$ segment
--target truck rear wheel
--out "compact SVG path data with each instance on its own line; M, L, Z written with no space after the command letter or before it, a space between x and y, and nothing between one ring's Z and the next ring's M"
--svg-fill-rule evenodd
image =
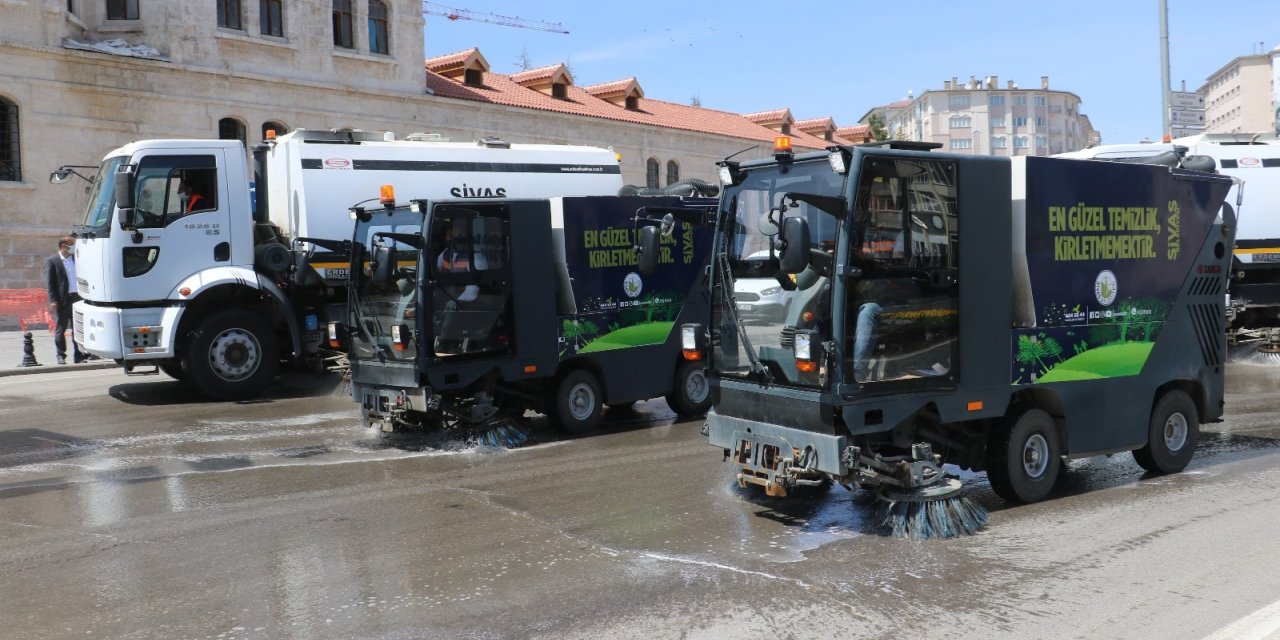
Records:
M1012 502L1037 502L1048 496L1056 481L1061 469L1060 449L1057 424L1049 414L1039 409L1032 409L1015 416L1007 417L1004 424L996 430L988 447L987 470L989 484L998 496Z
M594 429L599 423L603 408L603 396L600 385L594 374L587 369L577 369L564 376L557 384L553 392L550 417L561 429L574 434L586 433Z
M260 317L244 310L232 309L215 313L200 323L187 345L185 356L185 371L190 382L205 395L218 400L240 400L258 395L275 374L279 362L275 336L269 325Z
M693 417L705 414L711 406L711 399L709 383L706 374L706 366L704 362L683 360L677 368L675 374L674 385L671 392L666 397L667 404L681 417Z
M1147 471L1162 474L1181 472L1191 460L1199 438L1199 419L1196 405L1187 393L1179 390L1171 390L1163 395L1156 404L1150 419L1147 445L1132 452L1135 461Z

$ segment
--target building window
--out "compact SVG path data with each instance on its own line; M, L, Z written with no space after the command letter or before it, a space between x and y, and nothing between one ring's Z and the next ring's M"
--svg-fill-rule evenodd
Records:
M266 35L279 37L283 37L283 0L260 0L260 26L262 35Z
M1005 96L1001 95L993 95L989 97L989 106L1005 106Z
M1046 106L1046 97L1042 96L1035 96L1034 102L1035 106L1042 106L1040 107Z
M388 15L387 5L379 0L369 0L368 13L369 49L370 53L389 54Z
M950 142L950 149L972 149L972 141L969 139L952 139Z
M1027 105L1027 96L1023 95L1017 95L1013 97L1013 104L1016 106L1023 106Z
M18 111L18 105L0 97L0 181L21 181L20 143Z
M1028 122L1028 118L1024 116L1018 116L1013 118L1013 126L1018 127L1023 127L1027 126Z
M353 32L353 23L352 0L333 0L333 8L332 13L334 45L341 48L354 49Z
M239 140L242 144L246 144L246 127L242 122L234 118L224 118L219 120L219 139L226 140Z
M1038 148L1043 148L1048 146L1048 140L1046 136L1036 136L1036 144Z
M241 4L240 0L217 0L216 4L217 18L217 23L219 27L237 30L242 30L241 13Z
M139 19L138 0L107 0L107 20L135 20Z
M1003 136L999 136L997 137L993 137L991 141L991 145L993 149L1002 149L1007 148L1007 139Z
M948 97L948 106L955 108L968 108L970 105L970 96L966 95L954 95Z
M667 171L666 181L668 185L674 184L680 180L679 164L674 160L669 160L666 165Z
M551 96L558 99L567 99L567 85L564 83L553 83Z
M483 86L483 71L479 69L466 69L464 72L464 84L472 86Z
M646 166L646 187L656 188L659 187L659 161L655 158L648 158Z
M67 0L67 5L66 9L68 13L76 14L75 0Z
M1018 136L1014 138L1014 148L1028 148L1028 138L1025 136Z
M791 135L791 127L790 123L782 122L780 129L780 133L783 135Z
M638 97L633 95L625 97L625 109L634 111L639 110L639 106Z
M277 136L282 135L288 132L288 128L282 123L275 121L264 121L261 128L262 132L262 138L266 140L268 131L274 131Z
M951 128L967 128L971 126L971 118L967 116L957 116L950 118L949 124Z
M1005 127L1005 120L1004 116L990 118L990 127Z
M1047 119L1044 117L1035 117L1035 125L1038 127L1043 127L1047 125Z

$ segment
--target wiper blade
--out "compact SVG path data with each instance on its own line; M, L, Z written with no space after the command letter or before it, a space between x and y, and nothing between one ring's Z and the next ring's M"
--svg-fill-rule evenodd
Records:
M750 339L744 322L738 313L733 295L733 283L728 255L726 251L720 251L717 255L718 266L721 277L722 296L725 309L736 329L744 350L751 364L751 373L762 375L770 385L774 382L772 375L759 358L757 353Z

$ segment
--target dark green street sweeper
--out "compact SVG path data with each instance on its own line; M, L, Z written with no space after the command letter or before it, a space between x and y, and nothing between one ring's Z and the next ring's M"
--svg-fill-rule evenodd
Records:
M586 196L529 200L489 199L426 201L355 210L350 319L329 325L329 339L349 352L353 400L359 403L364 424L387 431L408 427L444 432L452 438L503 446L521 444L528 436L525 411L540 412L568 432L583 433L596 427L606 406L628 405L642 399L663 397L678 415L703 415L710 404L703 353L682 352L678 327L707 315L706 284L711 228L702 222L714 213L715 198L660 196ZM665 220L668 232L655 249L656 269L642 275L637 267L636 230ZM692 221L675 224L673 212Z
M759 485L771 497L836 482L873 491L884 501L883 524L899 536L942 537L975 531L987 521L985 508L962 495L962 485L943 465L985 472L995 493L1012 502L1045 499L1068 458L1130 451L1138 464L1154 473L1179 472L1193 456L1201 423L1218 421L1223 413L1224 294L1235 229L1235 213L1224 201L1231 178L1168 167L1035 157L1001 158L937 153L925 142L831 147L829 151L793 156L783 144L772 159L719 163L723 185L711 258L711 312L706 323L682 326L684 348L706 349L713 403L704 431L738 470L740 486ZM769 322L747 322L751 303L734 296L735 281L768 277L792 293L785 311Z

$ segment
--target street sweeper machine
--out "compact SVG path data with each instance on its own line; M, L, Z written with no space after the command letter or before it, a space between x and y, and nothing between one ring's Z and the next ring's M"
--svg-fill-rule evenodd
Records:
M1233 181L1228 177L1167 167L1035 157L1002 158L934 153L930 143L892 142L792 155L783 143L770 160L719 163L723 184L711 262L710 323L681 326L685 349L706 349L713 402L705 427L710 443L738 468L737 481L775 496L836 482L873 491L883 500L884 525L900 535L932 537L971 532L986 523L986 509L962 495L963 484L947 465L986 473L992 489L1005 500L1031 502L1046 498L1066 458L1131 451L1138 464L1155 473L1178 472L1189 463L1201 425L1222 416L1226 280L1232 257L1235 214L1223 201ZM745 302L734 296L734 282L743 278L773 278L792 293L788 309L776 321L746 323Z
M530 433L525 411L542 412L567 432L584 433L596 427L605 408L661 396L679 415L701 415L710 404L703 351L682 351L678 327L707 315L706 282L714 198L655 196L594 196L485 200L425 199L405 205L355 210L350 314L346 321L329 325L329 338L350 352L352 392L366 425L388 431L408 427L482 444L508 446L522 443ZM655 247L653 268L641 273L635 248L638 228L653 229L657 224L669 231Z

